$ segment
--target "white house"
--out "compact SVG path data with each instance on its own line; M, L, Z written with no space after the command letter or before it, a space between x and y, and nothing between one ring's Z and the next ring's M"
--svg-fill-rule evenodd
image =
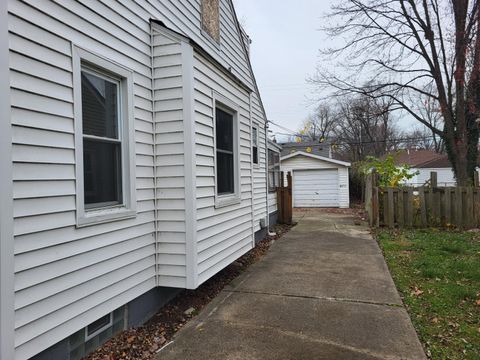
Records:
M455 186L456 182L452 166L446 154L439 154L431 150L417 149L407 149L394 154L395 164L399 166L408 165L412 174L414 174L412 178L404 181L405 184L416 186L422 186L430 180L431 172L437 172L437 182L439 186Z
M269 204L267 171L266 118L248 57L249 40L240 28L231 0L166 1L130 0L115 1L105 0L7 0L0 4L0 71L4 80L0 84L0 174L0 216L1 250L0 277L1 359L77 359L123 328L141 323L181 289L194 289L253 247L256 239L266 232L270 210L275 211L273 203Z
M281 168L285 176L289 170L292 174L292 194L294 207L334 207L347 208L350 206L349 195L349 171L350 163L323 156L318 155L303 151L295 151L281 157Z

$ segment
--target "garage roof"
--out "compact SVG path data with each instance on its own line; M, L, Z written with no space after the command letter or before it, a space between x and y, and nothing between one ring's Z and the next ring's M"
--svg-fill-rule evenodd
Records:
M297 152L287 155L281 157L281 161L286 160L299 155L308 157L339 165L345 166L346 167L350 167L351 163L338 160L327 157L322 156L309 153L301 151L297 151Z

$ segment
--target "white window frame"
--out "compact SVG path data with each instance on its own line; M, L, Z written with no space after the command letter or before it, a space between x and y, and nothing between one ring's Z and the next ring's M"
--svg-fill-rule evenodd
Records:
M135 178L134 124L133 107L133 71L96 54L73 45L72 49L73 57L74 118L75 128L75 163L76 185L76 213L77 227L86 226L123 219L136 217ZM86 64L88 68L97 69L101 73L111 74L115 78L119 79L120 104L121 114L119 129L119 135L121 139L122 171L122 203L111 206L86 208L84 200L83 131L82 104L82 81L81 76L82 64Z
M109 328L113 325L113 312L109 313L104 316L109 315L109 323L103 326L97 330L90 334L88 334L88 326L92 325L90 324L85 327L85 341L87 341L91 339Z
M214 149L214 172L215 194L215 207L219 208L240 203L241 202L240 193L240 150L239 127L239 106L229 99L222 95L214 91L212 92L213 118L213 125L214 133L213 131ZM217 156L216 133L216 109L218 108L232 115L233 119L233 129L234 175L234 192L227 194L218 194L217 183Z
M259 168L260 166L260 156L259 137L259 127L257 123L253 123L252 128L252 150L251 148L252 154L252 163L255 168ZM256 129L256 139L257 157L257 161L255 164L253 157L253 150L254 144L253 133L253 129Z
M275 192L277 187L280 186L281 180L281 166L280 168L281 159L280 161L281 156L280 152L276 150L271 148L267 148L267 171L268 175L267 180L267 189L269 193L273 193ZM273 170L270 170L270 166L274 164L270 164L269 159L269 153L270 151L278 155L278 160L279 158L278 165L278 170L276 171L272 169ZM272 187L270 183L270 175L271 171L273 174L273 179L275 183L275 178L277 175L279 183Z

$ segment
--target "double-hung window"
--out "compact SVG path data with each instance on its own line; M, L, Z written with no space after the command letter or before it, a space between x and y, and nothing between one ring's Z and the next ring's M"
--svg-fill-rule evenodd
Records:
M84 197L85 209L99 208L122 204L123 200L122 187L122 147L120 95L120 80L116 78L98 71L87 66L82 66L81 73L83 143L83 157Z
M269 192L275 192L276 187L280 186L280 178L281 174L280 169L280 157L279 153L273 150L268 149L268 186Z
M133 137L129 135L133 128L132 98L133 92L132 72L105 59L81 49L74 47L74 93L76 156L77 222L78 226L135 216L133 142Z
M252 160L253 164L258 166L259 164L258 144L258 129L255 125L253 128L252 126Z
M215 109L215 150L216 204L217 207L233 204L239 202L239 165L237 112L233 104L227 105L223 103L228 103L228 99L223 99L221 103L214 99ZM219 94L216 98L222 98Z

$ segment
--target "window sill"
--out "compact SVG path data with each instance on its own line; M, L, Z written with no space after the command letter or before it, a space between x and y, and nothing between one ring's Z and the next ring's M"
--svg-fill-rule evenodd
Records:
M77 227L82 227L94 225L104 223L127 219L136 217L136 210L128 209L124 207L118 207L116 208L104 209L90 210L86 211L81 215L77 217Z
M215 201L215 208L220 208L233 205L240 204L241 200L239 196L235 194L231 194L233 195L226 195L216 196Z

